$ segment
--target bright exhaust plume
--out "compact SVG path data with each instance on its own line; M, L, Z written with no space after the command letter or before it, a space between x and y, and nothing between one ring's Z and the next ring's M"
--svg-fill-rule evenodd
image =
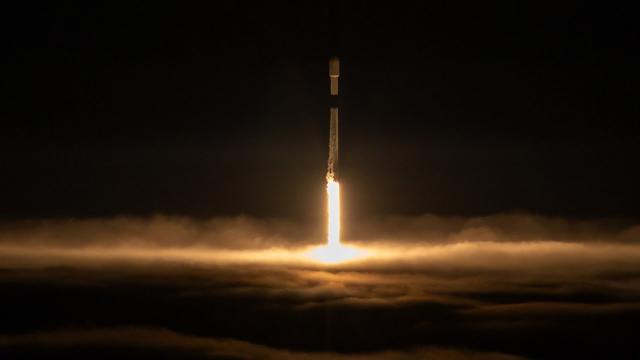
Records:
M340 218L340 186L338 182L332 179L328 179L327 184L327 197L328 201L327 205L328 227L328 247L336 247L340 246L340 233L341 229Z

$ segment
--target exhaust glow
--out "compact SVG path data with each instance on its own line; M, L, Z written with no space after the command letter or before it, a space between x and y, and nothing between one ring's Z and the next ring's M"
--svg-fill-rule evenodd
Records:
M340 247L340 232L341 228L340 219L340 186L338 182L333 179L329 178L327 182L327 192L328 204L327 208L328 214L328 247Z
M340 197L340 184L328 173L327 180L327 245L313 249L309 254L310 257L323 263L330 264L341 263L350 260L354 260L363 258L367 254L363 251L352 247L342 246L340 234L341 230Z

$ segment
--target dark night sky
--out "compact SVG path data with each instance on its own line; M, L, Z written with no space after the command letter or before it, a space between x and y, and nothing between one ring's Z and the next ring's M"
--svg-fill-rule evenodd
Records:
M316 219L321 211L328 131L327 96L327 57L338 52L344 65L341 80L341 166L347 216L430 213L467 216L513 211L573 217L638 217L640 170L638 36L635 14L631 9L539 4L500 7L431 4L423 1L379 4L355 0L332 10L326 1L312 4L266 2L262 4L223 1L205 7L96 4L17 5L3 10L2 98L0 144L1 218L174 214L197 216L248 214Z

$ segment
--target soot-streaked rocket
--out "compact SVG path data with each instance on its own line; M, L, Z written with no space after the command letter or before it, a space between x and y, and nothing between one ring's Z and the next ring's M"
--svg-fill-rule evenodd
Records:
M329 147L328 165L327 180L337 180L337 173L339 153L338 148L338 105L339 83L340 67L339 60L336 56L330 59L329 66L330 90L330 124Z

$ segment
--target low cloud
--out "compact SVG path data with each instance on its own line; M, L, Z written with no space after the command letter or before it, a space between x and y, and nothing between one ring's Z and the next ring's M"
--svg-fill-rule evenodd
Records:
M0 347L7 348L35 347L61 349L68 348L91 347L140 348L148 350L161 350L173 352L177 357L182 353L193 357L194 352L204 358L262 359L305 360L410 360L414 359L431 360L522 360L522 357L504 354L487 352L474 352L462 350L441 348L417 348L405 351L389 351L355 354L341 354L329 352L298 352L278 349L237 340L191 336L164 329L127 327L119 328L85 329L59 329L55 331L34 333L11 336L0 336Z
M277 220L259 220L246 217L199 220L169 217L104 219L7 223L0 225L0 285L5 291L5 330L0 345L12 347L40 343L45 346L68 343L89 344L106 340L157 349L159 343L196 350L208 356L225 357L241 353L240 358L273 358L314 359L335 358L339 354L321 352L327 348L355 354L342 356L346 359L392 358L461 359L510 359L509 354L538 358L553 357L528 340L553 334L556 347L580 347L586 355L600 348L609 335L620 339L622 353L632 333L625 324L631 319L640 320L640 226L622 221L578 221L522 215L498 215L484 218L396 217L369 223L350 224L353 236L346 240L367 253L363 258L338 264L324 264L309 257L309 247L318 244L319 235L301 225ZM92 323L99 327L91 331L61 330L10 336L39 328L42 316L61 327ZM14 314L6 309L24 304L27 293L34 313ZM42 308L39 297L46 298L52 309ZM109 316L102 316L104 302L110 303ZM112 324L134 326L113 330Z
M197 220L185 217L158 216L145 218L135 217L53 220L31 220L0 223L0 244L42 245L61 247L105 246L150 246L173 247L204 246L229 249L261 249L277 247L293 247L309 245L323 241L323 232L321 227L304 225L277 219L259 219L245 216L204 219ZM356 222L347 224L348 240L370 244L381 243L406 244L447 244L463 242L566 242L577 243L596 242L640 244L640 225L626 220L572 220L521 214L502 214L475 218L443 217L428 215L408 217L393 216Z

